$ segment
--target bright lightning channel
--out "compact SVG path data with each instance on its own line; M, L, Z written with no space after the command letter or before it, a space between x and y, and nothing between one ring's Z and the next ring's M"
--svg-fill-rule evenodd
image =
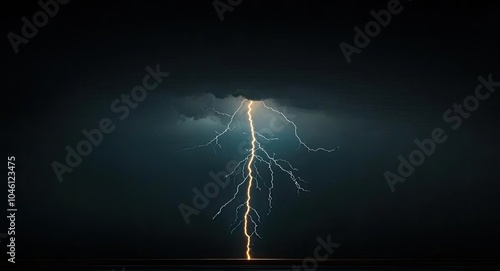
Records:
M273 168L277 168L288 176L297 188L297 197L300 193L300 191L309 192L300 185L300 183L307 183L300 177L296 176L297 168L293 167L291 163L285 159L275 158L275 154L270 155L256 138L261 138L267 141L274 141L279 139L274 136L270 138L255 131L252 114L252 110L254 101L243 99L236 110L232 115L218 111L214 108L202 109L204 111L210 110L219 115L230 118L230 119L224 130L220 133L216 132L216 136L206 143L181 149L184 151L213 145L214 152L217 154L216 147L221 148L219 140L222 136L236 128L235 119L240 127L239 121L236 116L243 106L244 102L248 102L247 107L247 115L250 128L251 140L251 149L248 149L248 155L237 164L233 171L226 175L225 178L233 177L233 181L235 181L239 170L241 169L241 179L243 180L236 185L236 190L232 198L222 205L213 217L214 220L223 210L228 205L236 200L240 203L236 208L235 220L231 225L231 235L243 222L243 228L246 239L246 256L247 260L251 260L251 240L254 235L261 238L257 231L257 223L260 222L260 215L256 209L251 206L251 191L255 180L255 188L260 190L259 181L268 189L268 216L271 212L272 208L272 193L274 186L274 173ZM276 114L280 115L283 119L294 127L294 134L299 143L297 150L302 146L311 152L332 152L338 149L338 146L332 149L322 148L324 147L313 148L304 143L298 134L298 128L296 124L280 111L266 105L264 101L261 101L262 105L267 109ZM267 185L260 174L257 167L256 162L264 164L269 171L269 181ZM247 182L246 195L246 199L242 204L239 199L240 191L240 187ZM244 218L239 218L239 210L245 206ZM250 223L253 229L249 229ZM257 218L256 222L253 215Z
M256 141L253 123L252 114L251 115L253 101L248 102L248 112L247 110L248 119L251 131L251 145L252 147L250 152L250 156L247 167L249 179L247 189L247 196L246 207L247 207L244 218L244 231L247 238L246 253L247 259L250 260L251 258L250 251L251 237L248 233L248 218L251 208L250 204L251 198L251 191L253 178L252 171L252 167L255 156L255 145Z

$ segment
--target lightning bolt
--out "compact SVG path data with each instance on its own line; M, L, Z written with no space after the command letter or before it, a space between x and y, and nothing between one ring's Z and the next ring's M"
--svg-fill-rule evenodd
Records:
M274 186L274 168L288 176L295 186L297 190L297 197L301 192L310 192L300 185L307 182L297 175L298 169L293 166L290 162L284 159L276 158L274 152L271 156L256 138L261 138L267 141L274 141L279 139L275 137L267 137L255 131L252 113L254 101L243 99L232 115L218 111L214 108L202 109L204 111L210 110L221 116L229 117L229 121L224 130L220 133L216 132L216 136L206 143L191 147L183 148L184 151L213 145L214 152L216 153L216 147L222 148L218 140L226 134L234 129L236 125L234 122L236 120L239 127L239 121L236 116L243 106L244 102L248 102L247 107L247 117L250 128L251 144L251 148L247 149L248 153L236 166L233 171L224 176L227 178L233 177L234 183L241 169L241 181L236 185L236 189L232 197L222 205L212 219L215 219L227 206L235 201L239 203L235 211L235 221L230 225L231 235L239 227L243 224L243 231L246 238L246 259L251 261L251 242L254 235L261 238L257 231L257 227L261 220L259 212L251 206L253 184L255 181L255 189L261 191L260 183L267 188L267 198L268 210L267 215L271 214L272 206L272 193ZM282 112L267 105L261 100L262 106L275 114L280 115L285 121L293 126L294 130L294 134L299 144L297 148L304 147L309 152L332 152L338 149L338 146L332 149L320 147L315 148L311 147L304 142L299 135L297 125ZM269 172L269 179L267 184L258 169L257 163L263 164ZM241 187L246 184L245 200L240 202ZM240 217L240 211L243 207L245 210L241 219Z
M253 123L252 114L251 115L253 101L248 102L248 109L247 113L251 131L251 139L252 137L251 144L252 148L250 152L250 157L247 166L248 173L249 179L247 189L247 196L246 207L247 207L244 218L244 231L247 238L246 253L248 261L251 259L250 251L251 237L248 233L248 219L251 208L250 204L251 198L251 191L253 178L252 173L252 167L255 156L255 149L256 141Z

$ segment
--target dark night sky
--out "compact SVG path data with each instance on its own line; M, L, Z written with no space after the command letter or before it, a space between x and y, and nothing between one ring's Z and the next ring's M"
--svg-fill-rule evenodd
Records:
M257 100L268 99L294 116L301 136L311 146L341 147L334 153L313 153L297 148L290 125L280 132L274 150L297 166L310 191L296 198L294 185L283 175L277 175L273 212L258 225L262 239L254 239L254 257L308 257L314 252L316 238L330 236L342 246L334 252L333 258L499 258L500 161L499 94L494 93L455 130L443 118L444 112L474 93L480 75L500 82L500 1L400 1L403 8L360 54L353 54L349 65L338 46L342 42L353 43L355 25L362 28L373 19L369 11L385 9L388 1L244 1L220 21L211 1L72 1L62 7L57 15L15 54L6 37L1 44L4 81L4 122L2 133L4 156L16 155L17 237L18 258L240 258L245 254L241 228L231 235L227 228L234 218L232 208L214 220L210 219L235 189L230 185L186 225L177 207L181 203L191 204L194 187L201 188L211 180L209 173L223 170L228 161L242 158L235 147L249 136L237 131L224 138L216 156L211 147L176 153L179 148L205 143L228 122L199 108L214 106L227 113L236 107L235 95ZM116 127L72 173L64 174L64 182L59 182L51 166L52 161L64 162L67 145L74 147L83 137L81 129L95 129L102 118L111 118ZM434 128L443 128L449 138L403 183L398 183L392 194L383 175L386 170L397 172L399 154L406 157L417 147L413 141L430 137ZM109 108L112 102L142 82L147 66L156 67L171 74L122 120ZM41 8L33 1L12 1L2 7L2 33L21 33L21 16L30 17ZM263 112L256 124L264 128L272 116Z

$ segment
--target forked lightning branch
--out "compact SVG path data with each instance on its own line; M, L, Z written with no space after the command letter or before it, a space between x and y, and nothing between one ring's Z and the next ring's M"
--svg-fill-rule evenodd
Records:
M297 125L282 112L268 105L263 101L254 101L243 99L236 110L231 114L222 113L212 108L218 114L229 118L228 124L222 132L216 132L216 136L206 143L182 149L183 151L187 151L204 147L213 146L214 150L221 147L220 139L227 134L240 124L236 117L241 110L246 110L246 115L249 127L250 139L250 148L246 150L248 153L224 178L233 178L235 181L237 176L241 176L235 184L235 191L232 197L225 202L219 209L213 217L215 219L232 203L238 204L235 210L235 220L230 226L231 234L238 229L242 229L244 235L246 240L246 259L252 259L252 252L251 247L253 237L261 238L257 230L258 225L261 221L261 216L259 212L252 204L252 192L255 190L261 191L264 187L267 194L267 216L271 213L272 208L273 192L275 178L273 173L280 171L286 175L296 188L298 196L301 192L309 192L302 185L307 182L297 175L298 170L287 160L280 158L266 150L261 142L264 141L268 142L278 140L276 137L269 137L255 130L253 116L254 111L261 108L279 116L293 126L294 134L298 145L296 149L303 148L310 152L332 152L338 149L338 146L331 149L320 147L312 148L303 141L299 135ZM268 178L263 178L261 173L264 169L269 176Z

